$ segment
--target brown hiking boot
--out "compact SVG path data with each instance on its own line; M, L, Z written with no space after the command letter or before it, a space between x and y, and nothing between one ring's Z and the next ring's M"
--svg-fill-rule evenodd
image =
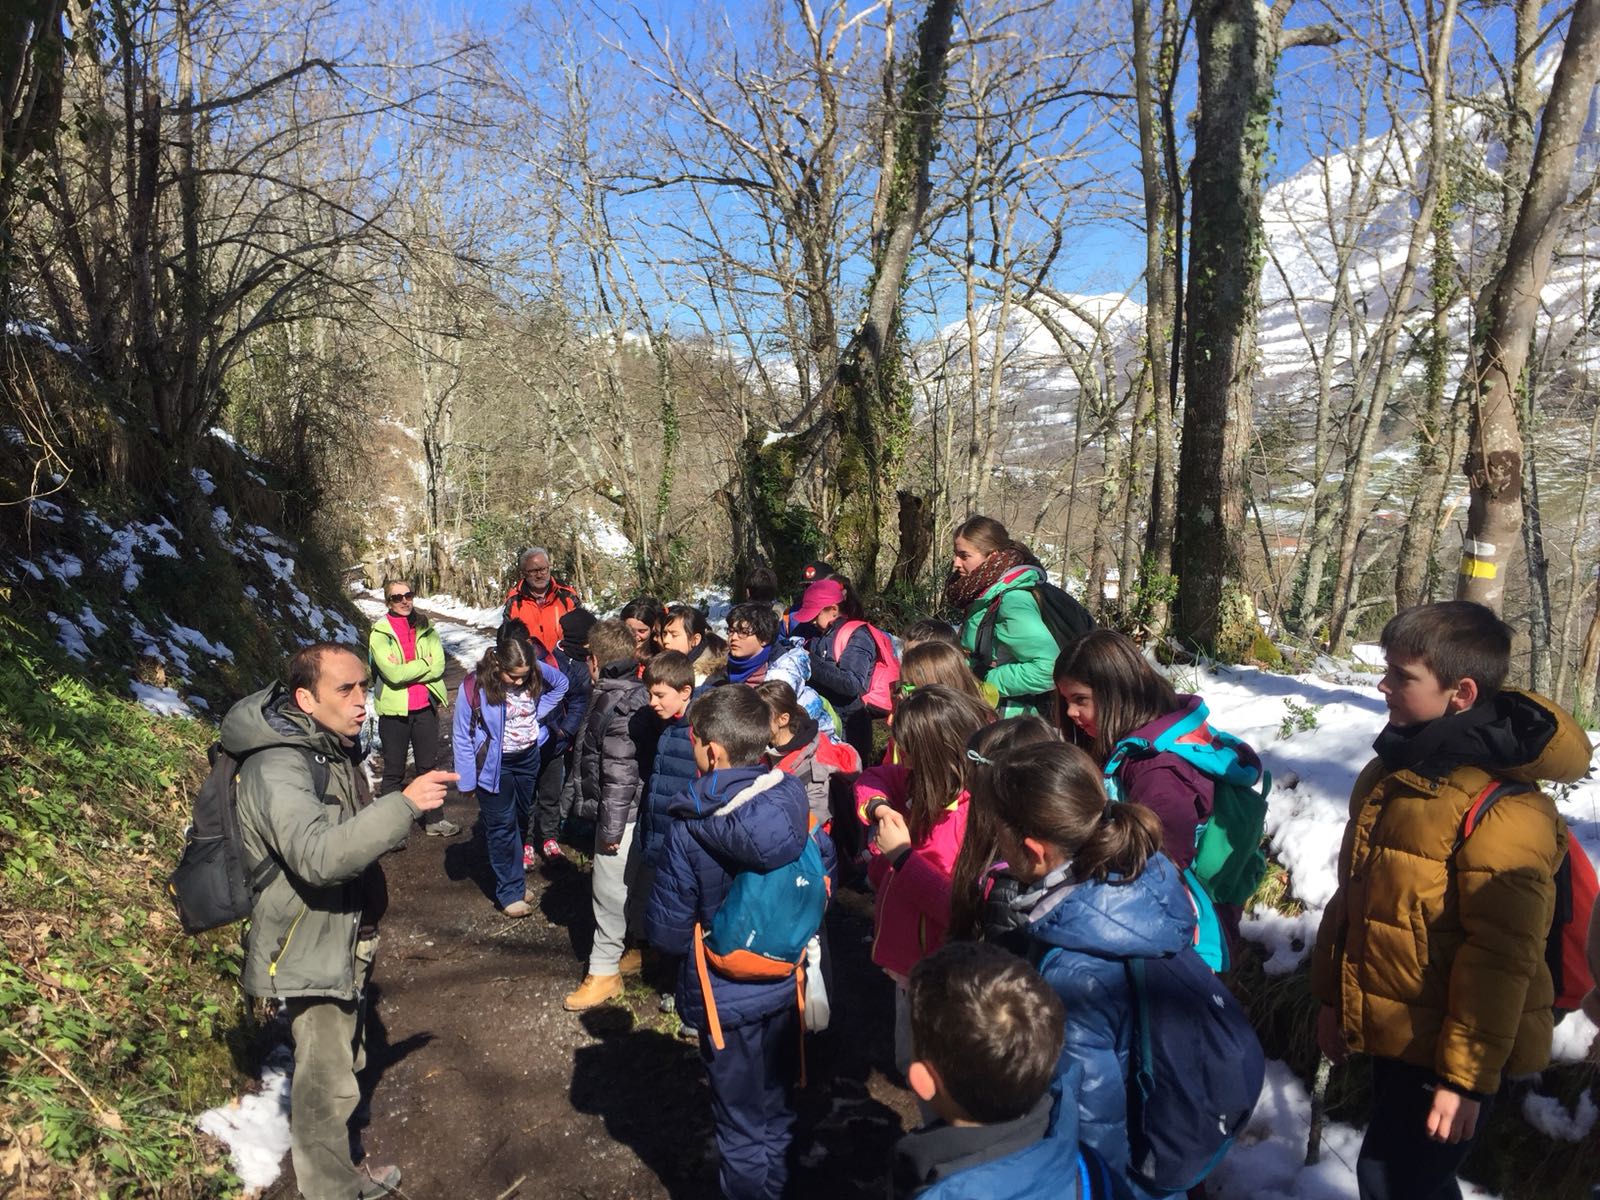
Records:
M526 918L532 914L533 910L531 905L525 900L519 900L507 905L502 909L504 916L514 919Z
M641 951L636 948L625 950L619 961L618 968L619 974L631 976L640 974L643 967L643 959Z
M398 1195L402 1175L401 1170L397 1165L389 1164L381 1165L365 1160L356 1169L358 1184L358 1200L380 1200L380 1198Z
M563 1006L567 1011L580 1012L594 1008L620 996L623 990L621 974L599 975L586 975L578 989L564 998Z

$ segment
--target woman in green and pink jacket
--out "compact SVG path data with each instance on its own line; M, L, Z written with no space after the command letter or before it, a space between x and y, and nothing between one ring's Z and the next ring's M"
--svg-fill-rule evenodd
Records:
M390 579L383 585L387 612L375 622L369 634L368 648L375 708L377 712L383 767L379 796L399 789L404 777L408 747L419 776L434 768L439 751L439 713L446 700L445 654L439 634L427 617L415 610L413 586L405 579ZM435 836L451 836L460 830L436 808L423 820L424 831Z

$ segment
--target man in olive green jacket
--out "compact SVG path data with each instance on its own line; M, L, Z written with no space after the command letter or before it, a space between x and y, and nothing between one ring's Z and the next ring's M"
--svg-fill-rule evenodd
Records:
M346 647L322 643L301 649L291 661L286 685L275 685L237 702L224 720L220 739L229 753L242 761L236 790L246 863L276 862L279 868L257 896L245 940L244 990L250 995L284 1001L296 1050L291 1105L291 1147L297 1182L304 1200L358 1200L390 1194L399 1185L399 1168L354 1167L350 1158L348 1121L360 1098L355 1073L362 1064L362 995L377 945L377 921L387 900L378 857L404 842L414 818L440 807L453 774L435 771L419 776L406 791L373 798L358 759L357 735L366 716L367 663Z

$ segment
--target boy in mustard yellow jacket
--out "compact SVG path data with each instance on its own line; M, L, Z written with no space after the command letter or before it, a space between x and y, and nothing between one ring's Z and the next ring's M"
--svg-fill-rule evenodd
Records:
M1553 985L1543 956L1555 901L1554 875L1567 849L1567 828L1537 781L1573 781L1588 770L1590 743L1574 719L1547 698L1502 687L1509 665L1512 631L1488 609L1472 602L1451 601L1410 608L1389 622L1380 638L1388 666L1380 686L1391 720L1373 744L1377 755L1356 780L1338 865L1339 888L1323 917L1313 958L1312 988L1323 1004L1318 1022L1318 1045L1337 1064L1353 1051L1373 1058L1373 1101L1357 1171L1361 1200L1455 1200L1460 1194L1455 1175L1504 1076L1538 1072L1551 1057ZM1496 785L1507 786L1468 839L1463 824L1475 801Z

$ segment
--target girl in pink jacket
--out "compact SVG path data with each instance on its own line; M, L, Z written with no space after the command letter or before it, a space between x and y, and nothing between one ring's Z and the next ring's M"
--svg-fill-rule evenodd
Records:
M997 720L995 711L976 698L936 685L920 688L897 705L895 730L900 762L864 771L854 788L858 816L872 829L868 875L876 894L873 960L896 982L896 1061L903 1073L910 1065L910 1030L906 987L910 971L921 958L942 946L949 921L951 874L966 827L968 795L963 785L966 745L973 732Z

